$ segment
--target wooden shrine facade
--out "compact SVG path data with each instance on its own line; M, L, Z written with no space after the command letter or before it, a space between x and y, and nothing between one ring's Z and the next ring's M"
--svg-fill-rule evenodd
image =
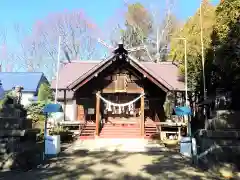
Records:
M163 107L167 91L182 91L183 88L178 89L173 87L170 83L155 74L132 57L127 54L123 47L119 46L112 56L105 60L95 65L87 71L79 76L65 87L65 89L61 89L63 93L64 111L66 111L66 106L68 97L67 93L72 92L72 97L70 97L72 103L71 106L74 110L72 115L74 119L83 123L91 123L96 125L95 134L99 136L102 125L106 123L117 124L139 124L141 133L141 135L144 135L144 127L146 123L154 123L162 121L165 121L165 113ZM181 87L184 87L183 82Z

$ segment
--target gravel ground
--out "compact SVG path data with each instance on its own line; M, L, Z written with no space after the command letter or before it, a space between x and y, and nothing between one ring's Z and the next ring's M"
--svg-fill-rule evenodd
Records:
M108 179L125 179L129 180L133 179L142 180L180 180L204 180L219 179L208 173L202 171L192 166L188 160L183 158L176 152L140 153L106 152L91 152L80 150L75 152L67 151L63 152L59 157L51 159L48 163L36 169L26 172L4 172L0 173L0 179L13 180L22 180L20 179L29 180L66 180L71 179L75 180Z

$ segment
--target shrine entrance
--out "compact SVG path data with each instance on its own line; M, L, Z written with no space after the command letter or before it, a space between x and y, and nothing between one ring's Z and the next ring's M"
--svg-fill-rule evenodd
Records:
M136 125L139 129L141 135L144 134L144 93L138 94L118 93L106 94L102 94L98 92L96 95L97 100L96 101L96 130L96 134L99 135L100 129L102 127L104 127L104 125L109 124L119 126L117 125L126 126L132 126ZM100 104L103 106L101 107L100 108ZM100 127L97 125L100 124ZM100 101L104 102L100 103ZM100 113L98 113L98 109ZM97 122L100 121L99 123Z
M103 101L104 105L104 109L103 113L104 115L105 123L139 123L140 115L140 99L143 94L127 94L120 93L116 94L104 94L99 98Z

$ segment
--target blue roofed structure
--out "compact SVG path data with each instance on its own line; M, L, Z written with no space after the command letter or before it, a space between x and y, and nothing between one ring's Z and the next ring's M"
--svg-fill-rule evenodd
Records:
M46 82L48 82L46 78L42 72L0 72L0 80L5 91L8 91L13 89L13 87L17 86L21 86L25 89L22 90L22 92L26 92L37 93L39 87L41 83Z
M191 108L189 107L183 106L181 107L175 107L174 110L175 114L178 116L191 115L192 113Z

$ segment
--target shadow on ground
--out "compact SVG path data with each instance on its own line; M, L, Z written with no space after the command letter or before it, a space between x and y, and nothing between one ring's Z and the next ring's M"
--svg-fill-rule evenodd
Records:
M0 173L0 179L9 179L13 180L17 179L38 180L49 179L47 180L62 179L95 179L93 180L102 179L132 179L145 180L156 179L167 180L172 179L185 180L189 179L193 180L214 179L219 179L192 166L188 160L184 159L178 154L173 152L150 153L137 153L103 152L98 152L78 151L73 153L62 153L59 157L48 160L45 164L38 168L27 172L4 172Z

